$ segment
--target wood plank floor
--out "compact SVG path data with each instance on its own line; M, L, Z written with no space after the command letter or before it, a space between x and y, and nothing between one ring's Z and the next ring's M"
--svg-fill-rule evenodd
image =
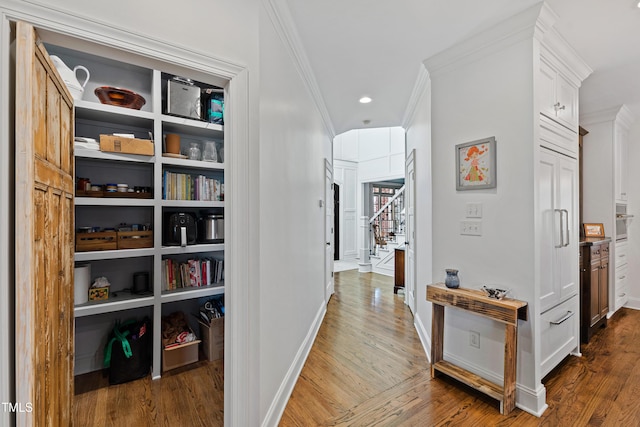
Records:
M326 316L281 420L280 426L439 426L444 425L499 426L516 425L577 426L640 426L640 413L637 402L640 393L640 311L621 309L609 322L609 326L596 334L589 345L582 345L582 358L570 357L546 378L548 408L541 419L517 409L507 416L500 415L497 402L452 380L444 378L430 380L428 362L413 326L412 316L398 295L394 295L392 278L369 273L361 275L355 271L345 271L335 275L336 294L331 298ZM74 405L75 426L223 426L223 366L221 362L202 362L172 371L155 382L149 378L111 387L99 373L77 377Z
M509 416L500 415L498 402L447 378L429 379L429 365L412 323L412 316L402 301L402 297L393 294L393 281L391 277L347 271L336 274L335 287L336 293L330 301L325 319L281 420L281 426L433 426L448 425L495 426L499 425L550 426L567 425L640 426L640 412L637 405L640 387L640 312L623 308L609 322L609 326L596 334L589 344L582 346L583 358L569 357L545 379L548 408L540 419L516 408Z

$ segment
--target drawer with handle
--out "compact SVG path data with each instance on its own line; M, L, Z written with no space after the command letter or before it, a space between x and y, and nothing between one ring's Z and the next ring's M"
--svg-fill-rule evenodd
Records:
M541 369L543 377L549 372L579 345L579 335L578 330L579 313L578 296L576 295L563 303L541 314Z

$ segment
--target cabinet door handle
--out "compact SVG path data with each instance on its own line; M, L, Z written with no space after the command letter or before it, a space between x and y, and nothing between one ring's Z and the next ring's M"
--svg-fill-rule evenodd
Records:
M560 102L557 102L554 106L556 112L560 110L564 110L566 106L565 105L561 105Z
M620 297L625 297L626 295L626 293L623 293L618 296Z
M563 246L569 246L570 242L569 223L569 214L568 210L564 209L560 210L563 211L566 215L566 244Z
M553 325L558 325L564 322L573 316L575 313L571 311L568 311L567 314L560 319L555 321L551 321L549 322Z
M560 248L564 246L564 236L562 224L562 216L563 218L562 210L558 209L554 209L554 213L557 212L560 214L560 245L555 245L555 248ZM554 228L554 233L555 231L555 226Z
M618 277L619 280L625 279L626 277L626 275Z

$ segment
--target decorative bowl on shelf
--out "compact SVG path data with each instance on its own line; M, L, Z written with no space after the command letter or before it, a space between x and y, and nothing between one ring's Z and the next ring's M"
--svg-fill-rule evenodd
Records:
M488 287L486 286L482 286L482 289L487 297L499 300L503 299L507 294L508 290L501 289Z
M94 93L103 104L113 105L138 110L147 102L141 95L127 89L106 86L102 86L95 89Z

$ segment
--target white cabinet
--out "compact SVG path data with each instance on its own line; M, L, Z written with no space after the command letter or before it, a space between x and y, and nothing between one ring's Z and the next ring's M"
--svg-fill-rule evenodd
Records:
M620 123L615 123L614 148L615 156L614 173L615 195L616 202L622 203L626 203L628 199L627 195L628 181L628 129Z
M613 303L612 312L614 312L621 308L628 300L628 241L623 241L621 242L616 242L615 249L615 267L613 293Z
M539 178L538 183L539 192L538 207L538 215L541 226L540 235L540 295L539 299L541 312L547 311L560 303L577 294L579 285L578 262L578 172L577 160L540 147L538 173Z
M553 60L553 56L544 50L540 62L539 85L538 96L540 108L540 113L561 124L574 132L578 131L578 87L566 76L562 66L558 62Z
M154 156L115 153L79 148L75 153L76 176L90 179L92 184L125 183L131 188L140 187L152 190L144 199L131 194L102 194L79 194L75 200L75 229L84 227L115 228L122 224L141 226L153 231L153 237L138 245L140 240L131 242L132 250L119 247L105 247L75 252L75 262L90 263L91 279L104 275L111 283L109 299L102 301L91 301L75 306L76 328L76 374L102 369L102 348L115 321L147 316L153 320L153 377L159 377L161 372L161 317L173 311L197 312L200 298L223 294L226 287L221 277L208 283L190 284L171 289L163 278L168 272L163 261L170 259L178 263L186 263L190 260L224 260L225 243L200 240L188 246L164 246L163 235L166 214L185 212L199 217L205 210L224 214L224 193L219 191L205 195L205 178L221 188L225 177L223 158L225 140L224 127L219 124L167 115L164 106L168 75L156 69L130 62L120 62L118 57L101 57L65 46L47 45L47 51L60 57L68 66L83 65L91 71L91 78L83 96L75 105L75 135L99 140L100 134L131 133L137 138L148 139L153 136ZM191 144L198 144L203 152L205 142L213 142L218 148L218 162L191 160L179 156L163 157L163 136L169 133L178 134L181 140L181 152L186 153ZM147 100L141 110L101 104L93 92L93 88L104 85L131 88ZM171 66L172 72L193 80L207 88L219 87L220 80L183 68ZM135 272L148 272L149 292L137 295L131 292ZM179 187L185 195L176 201L166 196L170 185ZM198 334L197 321L189 315L193 330ZM176 177L174 181L168 181L169 173ZM149 62L141 59L140 64Z

